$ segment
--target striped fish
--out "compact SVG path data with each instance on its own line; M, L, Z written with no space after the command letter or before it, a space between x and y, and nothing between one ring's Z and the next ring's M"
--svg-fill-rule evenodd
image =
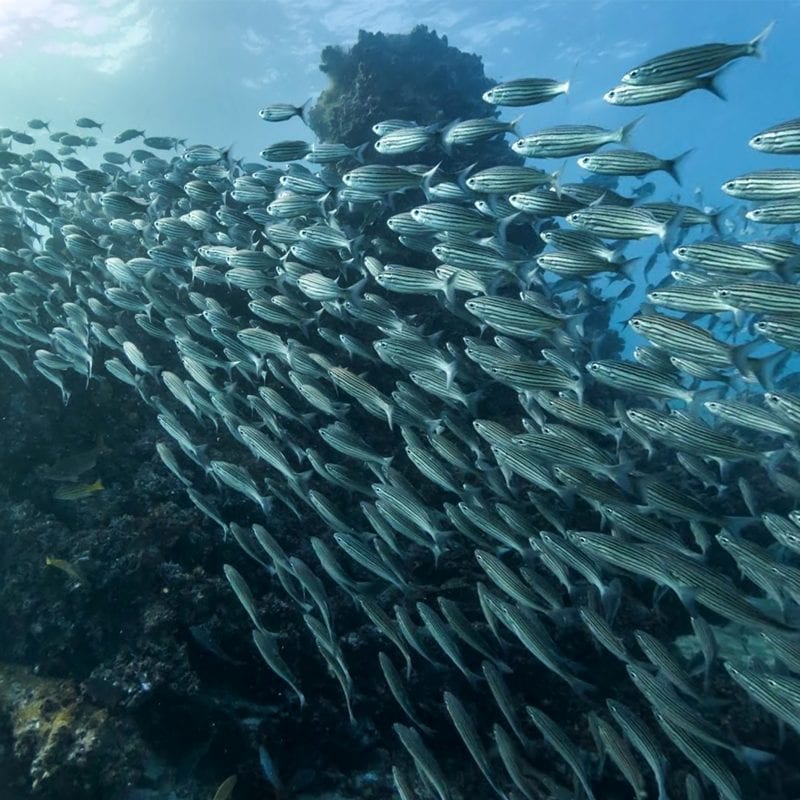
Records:
M443 696L445 707L458 733L483 776L492 788L501 798L505 798L505 794L498 786L493 777L494 771L490 763L488 754L482 743L474 722L461 701L450 692L445 691Z
M723 800L744 800L744 796L738 781L722 759L703 742L692 736L684 729L676 724L668 717L660 711L655 711L654 714L659 724L672 742L684 755L688 760L695 764L701 774L713 783Z
M413 208L410 213L413 219L417 222L432 230L453 232L470 233L494 228L493 220L488 220L475 210L450 203L429 203Z
M437 130L437 126L420 127L416 126L396 129L383 134L373 145L376 151L384 155L412 153L429 146L433 143Z
M612 150L580 157L577 161L579 166L594 173L601 174L623 176L637 176L641 177L652 172L663 171L668 174L680 185L681 181L677 166L693 151L687 151L671 159L662 159L645 152L628 150Z
M530 167L511 165L500 165L484 169L469 176L465 181L468 188L474 192L490 194L511 194L515 192L525 192L537 187L550 185L554 181L554 176L546 172Z
M694 90L703 90L708 91L723 100L727 99L715 81L722 70L715 73L650 85L642 85L627 83L622 83L614 87L603 95L604 101L610 104L620 106L637 106L663 102L676 99Z
M611 713L627 738L644 758L654 775L658 791L658 800L667 800L666 781L665 775L667 759L663 752L663 748L653 732L639 716L629 708L617 700L607 699L606 703Z
M635 363L608 360L589 362L586 366L587 372L596 380L608 386L628 392L641 393L653 397L665 397L679 399L689 403L693 396L692 392L683 388L671 377L657 370Z
M647 211L637 208L599 205L570 213L566 218L568 223L577 228L591 232L602 238L626 239L642 239L652 235L656 235L663 240L666 236L667 228L666 224L660 223Z
M517 125L521 117L509 122L503 121L490 116L472 119L457 121L448 126L442 133L441 140L443 147L448 151L453 145L470 146L504 133L509 132L519 135L517 131Z
M262 150L260 154L264 160L275 162L287 162L301 159L311 151L311 145L307 142L300 140L285 140L273 144Z
M800 170L783 168L758 171L745 174L725 182L721 187L726 194L739 199L754 200L774 200L797 197L800 193Z
M482 94L483 101L494 105L516 107L536 105L549 101L562 94L568 93L570 86L570 82L541 78L519 78L496 85Z
M584 760L579 750L563 729L541 710L533 706L525 706L529 718L539 730L545 739L570 767L589 800L595 800L595 795L591 787L588 774L584 766Z
M348 171L342 176L342 180L346 187L378 195L402 191L422 184L423 178L403 168L389 165L369 164Z
M618 129L610 130L598 126L588 125L564 125L543 129L523 137L512 144L512 149L519 154L531 158L564 158L591 153L608 143L617 143L626 144L633 130L643 118L640 117Z
M642 800L646 800L648 794L645 785L644 778L634 757L622 736L607 722L592 711L589 718L592 719L604 752L610 757L633 789L636 797Z
M644 62L625 73L622 78L623 82L638 85L651 85L695 77L717 70L733 60L744 57L760 57L763 43L771 31L774 23L770 23L762 32L748 42L739 44L711 43L678 49L655 57Z
M776 154L800 154L800 117L770 127L753 136L749 141L749 145L754 149L764 152Z

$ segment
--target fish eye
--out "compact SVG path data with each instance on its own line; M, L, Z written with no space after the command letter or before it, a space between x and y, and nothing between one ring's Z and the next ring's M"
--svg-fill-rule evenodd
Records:
M726 189L732 189L736 188L736 182L734 181L729 181L724 184L723 188Z
M717 290L717 296L721 298L726 298L731 296L731 291L727 289L721 289Z
M628 72L629 77L635 77L637 76L639 72L638 68L636 68Z
M610 90L607 94L608 97L612 98L616 96L616 90Z
M596 362L591 362L587 367L590 371L595 372L599 371L599 366Z
M760 135L758 135L753 138L753 142L756 144L760 144L763 140L763 137Z

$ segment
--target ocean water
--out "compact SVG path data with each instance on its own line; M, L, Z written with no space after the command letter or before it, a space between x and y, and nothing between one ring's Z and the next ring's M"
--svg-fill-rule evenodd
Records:
M362 0L0 2L0 800L154 800L164 798L529 798L793 800L800 795L796 764L800 731L800 472L798 468L800 311L800 124L798 114L800 4L793 2L366 2ZM620 108L602 99L630 69L664 53L711 42L743 45L739 58L707 68L724 99L701 89L666 102ZM633 175L597 175L577 163L626 146L612 142L554 158L518 157L511 143L552 126L592 125L614 132L638 118L626 145L679 165ZM573 204L567 211L521 212L523 187L472 192L468 181L499 164L525 165L537 200ZM534 77L570 83L543 103L494 107L480 98L495 83ZM376 152L378 134L352 135L396 116L419 124L428 144L394 157ZM664 220L639 209L649 230L610 232L579 216L615 208L630 227L626 204L677 203ZM756 133L795 120L783 155L749 146ZM539 234L578 230L600 238L546 248ZM495 116L509 127L482 137L457 123ZM558 274L538 258L557 249L569 255L572 272ZM785 219L766 225L751 212L778 202ZM285 121L264 121L276 104L288 104ZM755 53L743 47L774 23ZM721 187L749 175L737 197ZM323 124L342 134L320 142Z

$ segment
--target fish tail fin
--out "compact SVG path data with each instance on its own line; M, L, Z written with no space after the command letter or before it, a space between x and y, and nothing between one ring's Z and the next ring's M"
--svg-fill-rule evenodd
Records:
M516 117L509 123L509 132L513 133L515 136L519 137L519 133L518 126L520 122L523 118L524 114L521 113Z
M621 127L618 132L619 137L618 141L624 145L628 145L631 134L633 131L645 117L646 115L642 114L627 124Z
M361 145L356 148L354 155L354 157L358 162L363 164L365 160L364 158L364 154L369 146L372 144L368 140Z
M298 109L298 115L304 123L308 126L309 124L308 114L311 108L313 97L309 97Z
M440 162L423 174L422 189L426 197L430 201L430 191L432 183L432 179L441 166L441 162Z
M667 161L665 169L673 178L679 186L682 185L681 177L678 171L678 166L694 151L694 147L689 149L673 159Z
M754 774L758 768L775 760L776 756L773 753L755 748L743 746L739 746L735 754Z
M750 360L749 365L751 373L760 386L766 390L771 391L775 385L775 375L781 371L785 366L791 354L785 350L781 350L768 356Z
M634 258L625 259L614 261L613 258L610 263L618 265L619 270L627 279L633 283L637 282L639 278L639 272L634 270L634 264L640 260L639 256Z
M555 192L558 199L561 199L562 195L562 177L568 162L565 160L559 169L555 171L551 174L552 180L551 186Z
M726 206L709 214L709 223L716 234L721 236L722 230L721 232L720 222L724 214L729 210L730 206Z
M568 78L563 84L563 92L568 98L571 89L574 82L575 75L578 70L580 63L580 57L575 62Z
M709 75L703 76L699 79L701 88L713 94L722 100L727 102L727 97L723 90L719 86L717 82L718 77L726 70L721 69Z
M764 42L771 32L775 24L775 20L773 20L755 37L748 43L749 54L759 58L763 58L763 44Z
M568 317L565 322L565 326L568 333L574 338L578 340L582 339L584 334L584 323L590 312L582 312Z
M444 281L443 288L447 304L452 306L455 301L455 286L458 276L458 270L454 270Z
M363 277L350 287L346 289L350 300L356 306L360 306L362 292L368 281L368 277Z
M232 171L235 165L235 160L233 156L233 150L236 142L233 142L223 151L222 156L222 160L228 169Z
M472 170L476 167L478 162L474 162L458 172L456 176L456 182L460 187L466 191L470 191L466 184L466 180Z
M749 358L752 351L756 350L762 343L758 339L731 348L731 360L733 365L744 378L753 377L753 372Z
M580 679L573 676L568 681L571 687L575 693L583 697L592 692L597 688L592 684L586 681Z
M457 368L457 361L452 361L445 365L443 369L445 373L446 379L446 385L448 389L452 386L456 374Z
M667 255L671 253L677 245L681 235L686 210L681 210L670 220L662 224L662 230L658 233ZM673 160L673 163L683 158L686 154L684 154Z

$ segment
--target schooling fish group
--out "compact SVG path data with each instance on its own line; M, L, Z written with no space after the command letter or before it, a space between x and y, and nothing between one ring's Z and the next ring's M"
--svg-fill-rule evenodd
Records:
M436 162L517 129L489 115L440 127L399 120L375 121L376 141L356 149L339 144L281 140L260 153L270 166L235 162L220 148L196 144L164 159L150 151L182 147L175 137L145 137L145 149L106 153L96 169L74 154L95 139L53 132L59 152L37 149L31 134L0 129L0 282L0 359L27 384L33 368L68 397L100 380L118 380L137 390L166 433L157 453L199 510L242 546L223 570L251 623L254 648L299 701L301 716L312 701L280 648L281 620L266 618L260 596L277 591L290 597L352 720L369 713L375 678L348 657L348 633L367 624L384 645L373 665L397 704L394 783L402 800L429 793L446 800L481 779L501 798L718 797L728 800L799 796L788 756L800 735L800 447L800 394L790 368L800 347L800 243L791 238L800 219L800 169L788 165L731 178L722 189L737 200L754 201L743 227L703 209L618 194L604 177L569 184L540 166L489 163L447 176ZM578 157L578 166L603 176L644 176L662 169L677 179L677 160L605 145L626 144L638 119L616 130L568 124L518 137L511 152L530 159ZM732 60L757 55L767 31L747 44L705 44L659 56L626 73L609 102L659 102L704 87ZM562 81L522 78L493 87L483 99L500 107L550 101L569 89ZM632 288L646 286L648 304L630 317L628 334L644 337L628 361L608 320ZM800 156L800 118L754 134L750 146L767 153ZM471 764L455 776L441 750L453 727ZM255 524L245 527L221 512L216 496L235 494ZM622 253L629 240L654 241L648 270ZM423 153L425 164L400 166L369 160L370 145L381 155ZM266 122L304 116L306 107L280 103L259 112ZM145 135L133 128L116 137L120 143Z

